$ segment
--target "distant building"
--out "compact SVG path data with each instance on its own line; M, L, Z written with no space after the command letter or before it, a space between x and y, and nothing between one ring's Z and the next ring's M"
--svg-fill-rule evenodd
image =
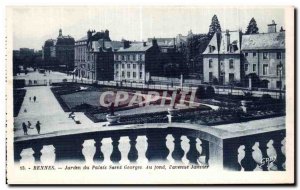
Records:
M160 62L161 69L157 70L157 72L152 73L151 76L175 77L180 77L181 74L186 74L187 70L187 65L185 64L183 54L178 47L181 47L181 41L177 41L177 38L152 38L148 38L148 43L151 43L153 39L157 41L158 46L160 50L159 59L158 61Z
M221 32L215 33L204 52L203 53L203 68L204 82L210 82L215 84L226 85L236 83L240 83L243 75L241 68L241 39L242 33L239 31L232 31L226 30L226 32Z
M91 31L89 30L86 37L84 37L79 40L75 42L75 63L78 76L95 80L114 80L114 72L113 67L114 63L113 56L113 52L119 49L122 45L122 43L117 41L111 41L109 35L109 31L107 30L99 32Z
M45 62L45 63L48 67L52 67L54 69L60 69L69 70L69 71L74 69L74 49L75 41L73 37L69 36L70 35L64 36L62 33L62 29L59 29L59 34L56 40L50 39L46 41L45 42L43 48L43 58Z
M145 42L131 43L131 45L129 41L123 41L123 47L114 53L114 81L123 81L132 82L145 83L149 81L150 75L160 71L160 64L158 56L160 54L160 50L158 45L156 39L152 39L152 44Z
M251 87L257 87L274 89L285 88L285 34L284 29L277 33L275 21L268 25L268 33L255 34L247 35L243 35L242 40L242 50L244 57L245 82L249 87L249 80L251 80Z

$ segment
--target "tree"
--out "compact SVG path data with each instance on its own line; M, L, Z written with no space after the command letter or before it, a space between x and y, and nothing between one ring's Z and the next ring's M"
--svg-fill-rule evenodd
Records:
M212 21L210 27L209 25L209 30L208 35L210 39L211 39L216 32L220 32L221 31L221 27L217 17L215 14L212 18Z
M250 21L246 31L246 34L258 34L259 32L258 33L259 30L257 26L257 25L256 21L253 17Z

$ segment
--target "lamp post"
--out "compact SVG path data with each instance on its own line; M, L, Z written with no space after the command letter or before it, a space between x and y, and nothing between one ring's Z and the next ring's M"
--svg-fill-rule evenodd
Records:
M280 82L279 89L280 87L279 92L279 99L282 100L282 74L283 66L281 61L280 60L279 67L279 78L280 76L279 80L280 78Z

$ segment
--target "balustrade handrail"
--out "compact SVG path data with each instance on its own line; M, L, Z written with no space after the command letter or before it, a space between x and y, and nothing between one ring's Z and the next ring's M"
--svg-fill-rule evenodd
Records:
M130 136L130 134L134 133L139 136L142 135L146 135L148 131L156 130L160 130L165 132L168 134L172 134L172 131L180 131L182 135L191 136L203 139L221 146L220 142L225 139L235 138L254 135L271 132L281 131L285 130L285 125L283 124L274 125L267 127L262 128L258 130L249 128L249 129L241 131L230 131L225 129L215 128L211 126L194 124L182 123L170 123L172 124L164 123L150 123L148 124L140 124L122 125L112 126L97 128L89 128L73 130L68 130L62 131L43 134L35 136L23 136L14 138L14 143L21 144L21 143L26 144L26 142L32 143L40 140L48 143L53 141L57 138L62 138L67 136L71 136L75 138L79 138L86 139L93 138L97 136L100 136L104 138L111 137L115 135L122 136Z

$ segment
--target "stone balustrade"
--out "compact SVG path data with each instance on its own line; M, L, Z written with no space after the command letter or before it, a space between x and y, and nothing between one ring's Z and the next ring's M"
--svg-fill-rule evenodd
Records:
M21 160L21 153L23 149L32 148L35 162L40 163L42 154L41 150L47 145L53 145L55 148L55 162L75 160L73 161L85 161L85 157L83 153L83 145L86 140L94 140L94 145L95 149L94 156L94 162L103 162L104 159L108 159L113 163L117 164L125 157L133 164L138 162L141 153L137 148L137 138L143 136L147 139L144 145L146 149L143 156L150 162L169 162L168 158L171 157L175 163L182 163L183 158L187 159L191 165L206 165L210 168L220 167L227 170L244 171L260 170L264 171L273 170L285 170L285 154L282 150L284 145L285 133L285 125L280 125L263 128L259 130L253 129L249 125L249 129L241 131L237 131L215 128L211 126L197 125L178 123L170 123L168 124L144 124L93 128L89 130L66 131L62 131L58 133L44 134L37 136L32 136L16 137L14 144L14 158L16 163ZM110 156L104 155L101 148L103 139L111 138L111 146L112 148ZM129 150L126 156L119 150L122 137L128 137L128 141ZM187 149L181 145L183 136L188 139L189 146ZM276 155L271 169L269 160L272 155ZM169 143L167 136L172 136L173 141ZM173 144L172 148L167 146L168 143ZM270 155L270 149L274 151ZM198 143L200 138L201 144Z

